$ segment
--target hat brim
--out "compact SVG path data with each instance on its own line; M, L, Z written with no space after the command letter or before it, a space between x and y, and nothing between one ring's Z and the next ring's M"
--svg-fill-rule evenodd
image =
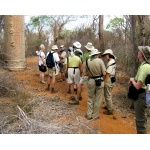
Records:
M91 51L95 48L93 47L94 48L89 48L86 46L84 47L90 51Z
M103 53L102 56L103 57L108 54L109 54L114 57L115 60L116 58L116 56L110 53Z
M146 62L150 63L150 60L147 59L143 51L143 46L138 46L138 48L141 52L143 55Z
M91 56L89 57L100 54L102 52L97 52L99 53L94 53L88 56Z

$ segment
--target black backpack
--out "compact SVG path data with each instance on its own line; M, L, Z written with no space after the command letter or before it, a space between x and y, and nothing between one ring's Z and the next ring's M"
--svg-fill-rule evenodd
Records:
M53 55L54 52L52 52L50 51L46 59L46 64L48 68L52 68L55 67L55 63Z
M145 80L145 85L150 84L150 74L148 74Z

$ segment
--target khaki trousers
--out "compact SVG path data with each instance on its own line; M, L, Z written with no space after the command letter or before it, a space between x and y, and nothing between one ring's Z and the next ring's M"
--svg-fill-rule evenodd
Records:
M136 121L135 119L136 123L137 134L146 134L147 132L147 120L146 111L147 107L145 97L145 92L140 94L139 93L139 97L138 100L134 101L134 106Z
M96 86L95 84L95 80L93 79L89 79L88 82L87 86L88 88L88 94L87 109L87 116L94 118L100 117L99 116L100 106L102 101L102 97L104 85L104 82L101 83L101 86Z
M107 109L111 111L112 110L113 110L112 96L112 91L113 85L110 79L110 77L106 83L105 82L104 89L104 95L106 103Z

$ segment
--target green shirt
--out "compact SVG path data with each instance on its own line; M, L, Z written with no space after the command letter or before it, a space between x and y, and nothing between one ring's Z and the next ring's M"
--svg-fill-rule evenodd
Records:
M145 89L146 89L145 80L147 76L150 72L150 64L149 64L144 61L139 67L136 75L135 78L136 81L141 81L143 83L142 88Z
M90 54L92 53L90 52L86 52L85 54L84 52L83 58L83 62L84 62L88 59Z
M79 67L80 63L81 65L81 60L78 56L74 55L73 56L69 56L68 59L66 59L64 64L68 64L68 67ZM69 60L69 62L66 61Z

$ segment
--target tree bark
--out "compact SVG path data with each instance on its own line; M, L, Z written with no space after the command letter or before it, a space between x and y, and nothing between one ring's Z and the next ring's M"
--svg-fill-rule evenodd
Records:
M14 16L13 16L8 15L4 16L4 23L5 21L4 28L5 46L4 52L5 50L4 61L4 68L10 70L20 70L25 69L26 65L25 56L25 47L24 30L24 16L18 16L20 15Z
M104 52L105 48L104 41L103 28L103 22L104 18L103 15L99 15L99 38L100 48L101 52Z

